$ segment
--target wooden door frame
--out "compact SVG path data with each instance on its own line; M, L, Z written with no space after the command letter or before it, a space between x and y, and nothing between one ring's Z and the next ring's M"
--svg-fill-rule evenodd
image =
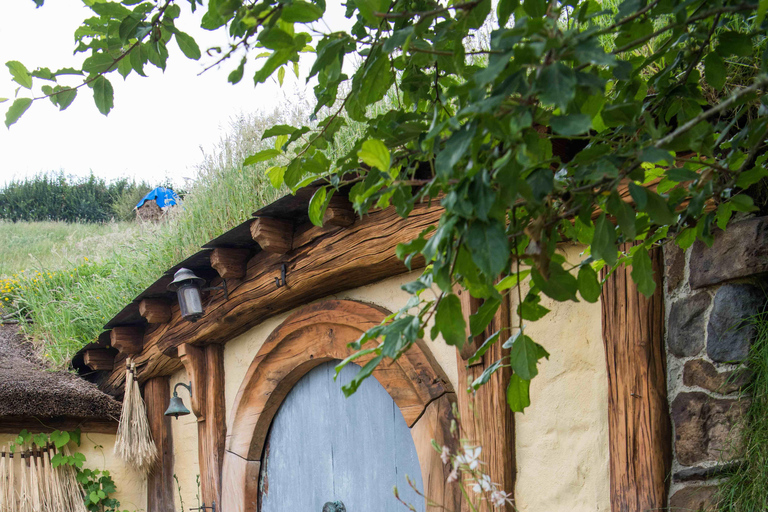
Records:
M390 313L383 308L353 300L325 300L304 307L290 316L271 333L253 360L240 386L230 418L222 475L222 509L231 512L256 511L258 506L258 482L264 445L270 425L282 401L300 378L313 368L326 361L346 358L355 352L347 345L357 340L364 331L379 324ZM418 343L396 361L388 361L380 365L372 374L397 404L412 434L422 472L423 490L428 499L456 510L461 498L458 486L446 486L446 478L451 469L440 461L440 454L432 447L432 438L442 445L454 443L450 431L455 394L448 379L430 353ZM364 365L372 356L364 356L355 361Z

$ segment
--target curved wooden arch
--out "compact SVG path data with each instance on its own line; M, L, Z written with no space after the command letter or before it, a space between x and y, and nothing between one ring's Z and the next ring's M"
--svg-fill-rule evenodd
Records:
M271 333L253 360L240 386L231 415L223 467L222 510L242 512L257 510L257 485L262 453L269 427L282 401L298 380L314 367L326 361L346 358L354 352L346 345L358 339L364 331L379 324L389 313L382 308L352 300L327 300L306 306L289 317ZM431 444L433 438L444 443L450 443L451 404L455 399L450 383L429 353L417 344L397 360L381 364L372 374L399 407L416 443L427 495L440 503L454 502L454 492L445 490L445 470ZM371 356L360 358L357 362L365 364Z

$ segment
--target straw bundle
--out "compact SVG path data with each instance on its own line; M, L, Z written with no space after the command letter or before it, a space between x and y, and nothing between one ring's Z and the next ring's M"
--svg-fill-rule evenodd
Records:
M4 448L0 452L0 512L88 512L84 502L84 491L76 480L77 470L72 466L64 464L55 469L51 463L51 452L55 449L51 446L37 447L22 447L19 452L12 454ZM69 455L65 447L62 453Z
M114 448L114 453L125 462L143 474L148 474L152 469L157 459L157 449L152 439L144 403L141 394L138 382L135 377L135 364L129 359L127 369L124 400Z

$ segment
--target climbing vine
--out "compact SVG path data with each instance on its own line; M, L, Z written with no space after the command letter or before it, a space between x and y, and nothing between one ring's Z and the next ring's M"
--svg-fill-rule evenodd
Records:
M529 387L547 353L545 340L532 340L524 326L548 314L543 297L558 301L599 301L601 268L632 265L632 277L642 294L653 294L660 276L654 276L649 251L670 238L686 249L697 239L711 244L715 228L726 228L730 218L758 210L751 191L766 177L768 114L766 42L768 0L466 0L348 0L346 14L353 24L350 30L334 30L319 22L326 11L326 0L189 0L183 7L175 0L83 0L94 13L75 31L76 51L87 56L81 68L29 69L16 60L6 63L20 89L6 114L6 125L13 125L33 103L48 99L62 111L89 88L98 109L106 115L114 106L111 77L145 76L145 66L167 67L169 44L175 43L188 58L199 60L204 55L192 37L177 28L177 20L203 7L202 29L227 31L230 46L207 50L208 66L231 65L230 82L237 83L250 73L256 86L275 75L281 84L287 70L298 73L299 58L310 58L315 100L314 117L304 126L276 125L263 134L276 144L246 159L245 164L268 162L271 184L295 189L321 181L309 205L309 218L318 225L333 195L345 191L359 214L390 206L406 217L419 202L438 202L445 209L438 224L398 247L397 254L409 267L417 257L427 263L420 277L402 288L411 296L403 308L364 335L354 346L373 357L344 389L349 394L386 358L395 359L426 334L459 347L484 331L508 294L513 296L519 322L514 327L489 335L474 356L479 359L495 342L510 350L470 386L477 388L502 366L513 370L507 389L508 406L519 412L530 404ZM461 287L483 303L465 322L456 288ZM340 128L352 122L361 124L360 134L345 148L338 147ZM586 247L580 261L566 261L557 246L574 241ZM384 114L370 108L389 97ZM376 339L377 347L361 350L366 341ZM618 249L623 242L634 242L628 250Z

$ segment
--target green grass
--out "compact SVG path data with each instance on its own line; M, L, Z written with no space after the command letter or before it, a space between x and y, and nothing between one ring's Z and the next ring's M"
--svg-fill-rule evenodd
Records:
M62 268L76 262L84 257L99 258L109 251L109 243L105 245L105 240L122 237L133 228L134 224L124 223L107 223L103 224L52 222L14 222L0 221L0 238L2 245L0 252L0 276L10 276L23 270L46 270Z
M744 423L743 442L743 458L740 466L720 485L720 511L725 512L748 512L768 510L768 313L764 313L752 319L757 329L757 336L750 350L747 367L753 376L751 382L744 392L752 400Z

